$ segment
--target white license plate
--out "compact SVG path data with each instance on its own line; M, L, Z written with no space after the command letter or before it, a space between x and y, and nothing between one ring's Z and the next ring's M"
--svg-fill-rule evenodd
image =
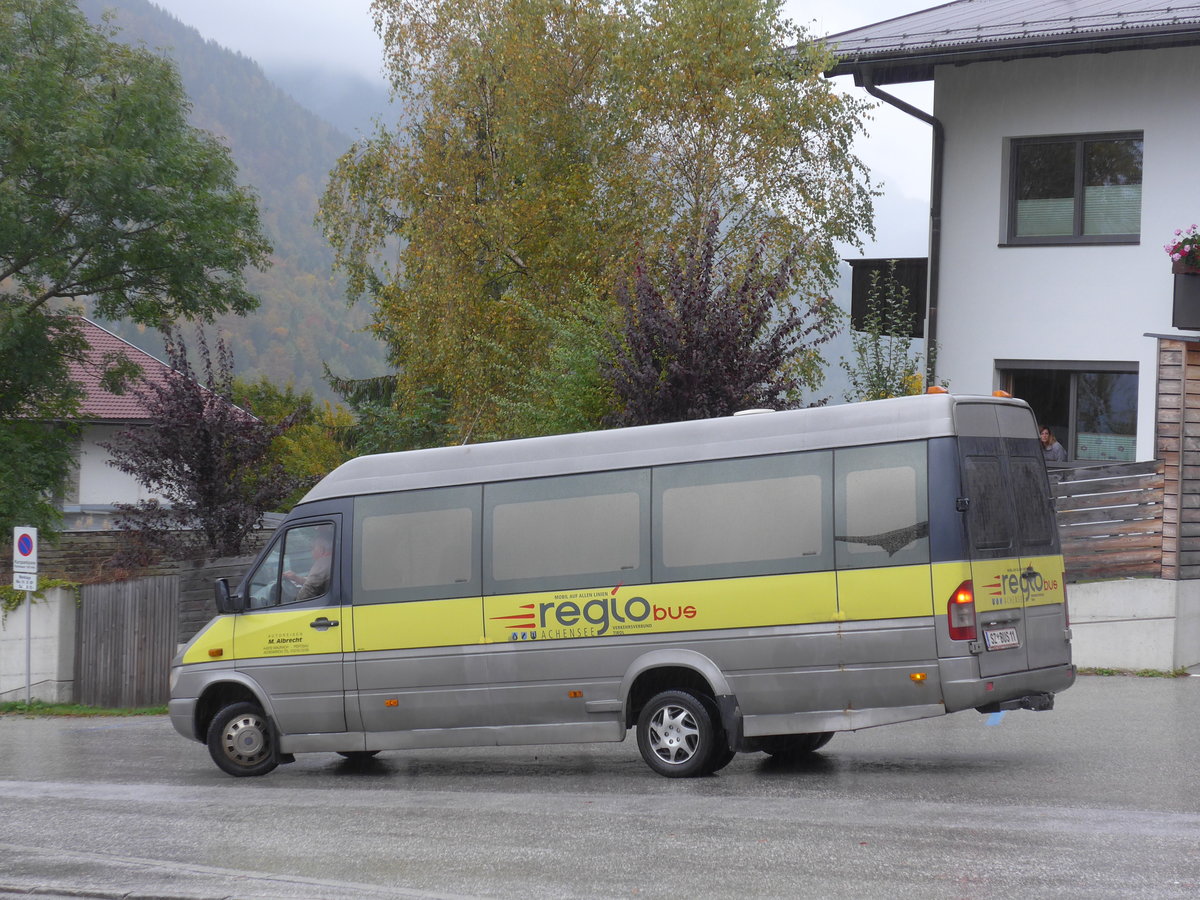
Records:
M1015 648L1020 646L1017 630L1013 628L1002 629L984 630L985 643L989 651Z

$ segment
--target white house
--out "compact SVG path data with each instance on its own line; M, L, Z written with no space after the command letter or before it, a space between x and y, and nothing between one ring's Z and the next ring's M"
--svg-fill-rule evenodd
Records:
M1162 246L1179 230L1200 222L1200 177L1196 176L1200 102L1194 79L1200 68L1200 4L1167 5L1158 0L960 0L826 38L839 59L829 76L851 75L860 88L928 123L932 147L928 300L924 334L938 346L936 375L956 392L985 393L1001 388L1030 402L1042 423L1053 429L1074 463L1166 459L1167 475L1163 577L1077 585L1070 595L1079 664L1163 669L1200 664L1200 580L1200 535L1200 519L1185 507L1200 504L1200 429L1200 382L1188 379L1200 370L1200 333L1174 327L1172 265ZM932 81L933 110L914 109L888 91L889 85ZM1200 276L1181 275L1183 286L1200 289ZM1180 386L1172 399L1162 386L1171 379ZM1175 560L1168 574L1167 541Z
M102 378L108 360L121 356L140 367L144 380L160 384L172 370L168 365L89 320L81 317L78 322L88 346L84 359L70 363L70 377L84 390L80 410L81 433L76 465L64 501L64 532L100 530L112 527L111 514L116 503L132 503L152 497L133 477L109 465L111 454L101 445L112 441L119 432L149 421L150 415L134 391L115 394L105 388Z
M932 80L934 96L930 131L934 146L930 264L931 305L925 331L938 343L937 372L957 392L1009 391L1029 401L1044 424L1053 427L1073 461L1154 459L1156 335L1173 334L1171 264L1162 248L1176 229L1200 222L1196 167L1200 112L1194 77L1200 70L1200 5L1168 6L1159 0L961 0L826 38L840 58L830 75L852 75L858 85L891 103L887 85Z

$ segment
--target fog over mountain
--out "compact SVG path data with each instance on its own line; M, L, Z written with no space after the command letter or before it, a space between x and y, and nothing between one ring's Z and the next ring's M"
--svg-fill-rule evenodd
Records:
M192 103L191 122L224 140L239 168L239 180L257 192L264 229L275 248L268 271L248 273L249 286L261 300L261 307L248 317L224 317L218 322L233 350L238 374L252 378L263 376L280 385L289 383L330 397L323 375L324 364L337 374L356 378L386 371L384 347L364 331L370 320L370 309L363 304L347 309L342 279L332 276L332 252L314 221L318 200L336 159L351 146L350 129L369 130L373 107L386 111L386 92L355 73L290 73L287 91L251 59L220 46L146 0L79 0L80 9L94 22L110 9L121 40L142 44L173 59ZM118 334L153 352L160 352L156 334L122 323L111 323ZM316 113L319 108L341 108L344 131Z

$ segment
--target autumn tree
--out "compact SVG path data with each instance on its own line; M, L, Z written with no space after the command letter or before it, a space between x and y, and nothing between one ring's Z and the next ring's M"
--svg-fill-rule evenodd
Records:
M0 351L0 386L26 381L16 416L26 422L58 420L73 415L70 394L59 389L67 360L78 348L66 301L87 297L98 317L150 324L252 309L257 301L245 288L243 269L265 263L269 248L262 235L254 196L236 184L236 169L224 145L187 124L188 104L173 66L161 56L114 42L108 33L91 28L70 0L0 0ZM15 453L45 468L40 490L52 489L67 475L66 430L38 430L23 423L7 431L4 455ZM32 347L39 357L36 369L18 370ZM13 416L11 397L0 406L0 416ZM35 492L26 496L36 506L46 494ZM54 448L46 440L51 433L60 439ZM41 516L27 508L16 515Z
M802 387L810 386L817 376L813 369L814 348L832 337L826 300L802 310L792 307L781 313L779 303L793 276L794 257L787 255L774 271L764 269L765 249L756 250L743 267L727 260L717 268L717 221L710 219L700 246L690 245L681 253L663 250L655 261L641 260L630 282L619 285L618 298L625 314L623 326L606 372L614 387L618 408L609 423L620 426L651 424L730 415L742 409L791 407Z
M326 401L317 402L310 391L297 391L291 383L281 388L264 378L251 382L235 378L232 387L231 400L270 426L290 425L282 429L272 442L271 457L297 484L292 493L280 500L277 509L285 511L299 501L305 492L321 478L353 455L339 439L339 435L354 425L353 417L344 407Z
M252 532L260 526L264 513L275 509L299 484L273 456L273 442L300 419L300 409L273 424L258 419L233 403L232 359L222 340L218 340L215 360L201 329L197 329L196 347L201 370L192 367L187 348L176 331L164 335L168 361L173 370L161 381L145 379L132 388L151 417L151 424L122 431L104 447L112 454L111 465L135 478L148 492L163 499L142 500L135 504L118 504L118 526L134 534L140 548L179 557L198 555L233 556L247 552Z
M401 408L425 389L448 399L448 424L454 440L513 434L514 421L501 413L503 397L537 395L520 382L546 368L553 330L594 292L612 306L617 282L639 252L652 259L660 246L701 245L709 212L718 210L717 256L745 262L755 251L769 268L792 253L787 291L806 301L826 296L836 275L836 241L854 244L870 229L871 191L863 168L849 149L865 107L834 92L819 75L833 60L781 17L777 0L653 0L375 0L373 6L396 96L412 116L401 132L380 131L352 147L338 164L322 204L322 220L355 295L369 297L399 373L396 401Z

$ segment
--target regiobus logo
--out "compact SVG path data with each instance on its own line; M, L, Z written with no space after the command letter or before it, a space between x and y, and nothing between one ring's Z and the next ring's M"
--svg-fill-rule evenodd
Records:
M1055 578L1045 578L1031 567L1019 572L1004 572L997 575L992 583L984 585L983 589L990 594L992 605L996 606L1004 604L1009 597L1025 601L1046 591L1056 591L1059 587L1059 580Z
M553 600L521 604L513 614L490 617L491 621L499 623L511 632L509 640L535 640L548 629L565 629L568 633L563 637L600 636L630 627L649 628L653 622L694 619L698 613L694 605L657 606L640 596L633 596L623 599L616 597L619 586L611 591L587 592L556 595Z

